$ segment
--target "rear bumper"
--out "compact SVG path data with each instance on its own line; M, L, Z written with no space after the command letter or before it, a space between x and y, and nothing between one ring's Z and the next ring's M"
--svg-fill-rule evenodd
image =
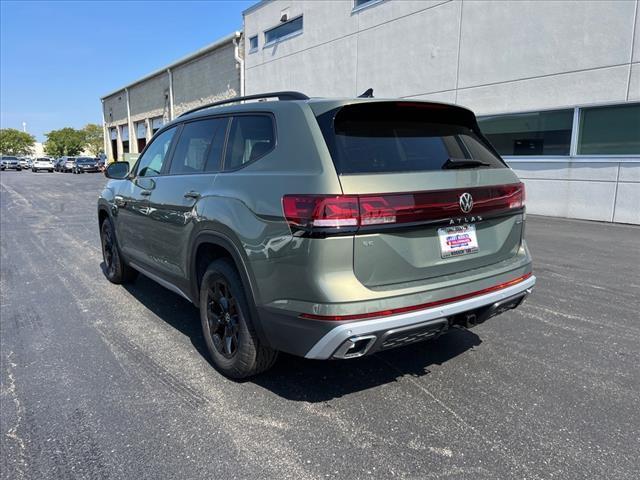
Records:
M451 325L468 321L467 326L472 326L507 310L519 306L535 285L536 278L532 276L517 284L494 292L436 307L403 314L369 320L352 322L337 326L320 339L304 356L311 359L352 358L377 351L433 337L443 332ZM362 337L368 342L363 344ZM460 314L469 314L467 318Z
M435 337L455 325L470 327L483 322L489 318L520 305L533 288L536 282L535 276L530 276L520 282L495 291L432 307L399 314L370 319L341 322L278 318L271 317L267 322L267 335L273 347L311 359L353 358ZM277 333L273 328L277 323Z

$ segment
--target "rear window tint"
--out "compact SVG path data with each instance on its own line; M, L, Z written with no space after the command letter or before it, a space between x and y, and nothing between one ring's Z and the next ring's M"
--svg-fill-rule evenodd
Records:
M224 170L235 170L269 153L275 147L275 141L273 121L271 116L265 115L242 115L233 118L227 142L226 154L224 164Z
M170 174L198 173L204 171L218 171L228 118L213 118L186 123L183 128L172 159L170 169Z
M486 144L470 127L475 121L470 113L454 107L424 104L393 102L385 102L350 105L322 115L318 119L338 173L343 174L376 173L395 173L442 170L449 159L478 160L487 164L476 168L505 168L505 164L494 154Z

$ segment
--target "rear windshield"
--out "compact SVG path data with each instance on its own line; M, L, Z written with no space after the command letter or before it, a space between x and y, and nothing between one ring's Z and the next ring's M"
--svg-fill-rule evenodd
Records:
M475 123L471 113L454 107L406 102L352 104L317 118L339 174L384 173L431 171L452 168L451 163L467 160L479 160L479 165L466 165L466 168L506 168L501 160L472 129Z
M80 158L76 160L76 163L85 164L90 164L95 163L95 161L91 159L85 158Z

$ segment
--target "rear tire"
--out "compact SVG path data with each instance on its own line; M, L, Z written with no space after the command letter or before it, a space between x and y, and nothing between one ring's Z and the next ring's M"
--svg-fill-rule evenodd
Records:
M103 221L100 231L104 265L103 272L109 281L115 284L121 284L133 282L136 278L138 274L136 270L128 266L123 260L118 247L113 226L111 220L108 218Z
M227 377L234 379L246 378L268 370L276 361L278 352L262 344L259 339L252 324L251 315L240 276L232 262L227 259L219 259L210 264L203 276L200 289L200 317L206 344L215 367L221 373Z

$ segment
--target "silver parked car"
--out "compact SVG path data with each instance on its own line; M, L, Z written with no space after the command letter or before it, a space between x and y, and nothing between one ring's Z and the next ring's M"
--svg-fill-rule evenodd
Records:
M18 158L14 156L2 156L0 159L0 170L5 170L12 169L17 171L21 171L22 169Z

